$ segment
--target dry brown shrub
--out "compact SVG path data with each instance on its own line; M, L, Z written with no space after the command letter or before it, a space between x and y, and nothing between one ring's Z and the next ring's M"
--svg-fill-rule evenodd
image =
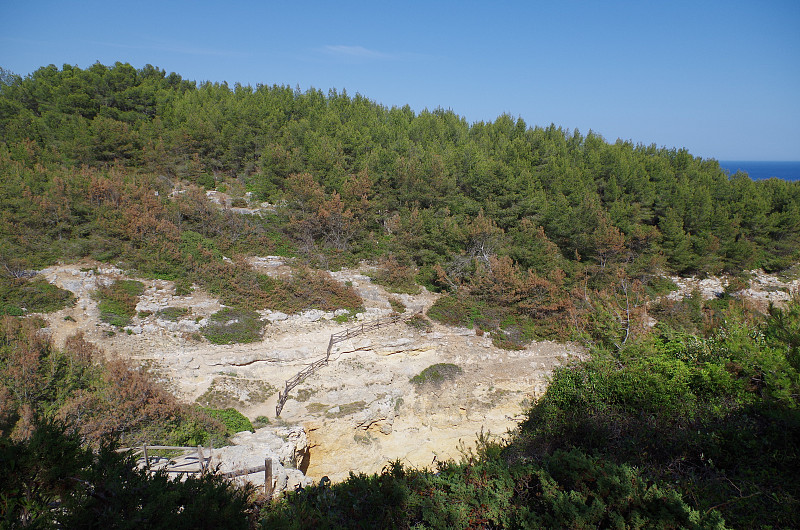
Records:
M106 373L103 387L91 392L80 392L61 410L61 417L70 421L79 431L84 441L94 446L99 445L103 440L114 439L127 443L127 435L146 427L148 423L161 422L173 418L180 408L177 401L152 381L148 374L138 370L134 370L124 361L116 360L106 364Z
M377 265L377 270L371 275L371 279L376 283L384 287L391 292L399 293L418 294L420 289L415 280L416 274L416 269L412 266L404 264L397 260L394 254L381 259Z
M477 274L470 287L471 293L492 305L517 308L521 312L529 316L538 318L567 311L571 305L570 298L563 288L564 273L559 270L552 271L548 277L542 277L530 270L523 271L507 256L497 257L491 256L489 260L489 265Z
M331 311L341 308L355 310L361 307L363 302L361 298L352 287L343 284L333 279L327 271L316 270L303 266L294 270L291 279L279 282L274 290L269 296L269 307L289 313L293 313L308 309L319 309L325 311Z

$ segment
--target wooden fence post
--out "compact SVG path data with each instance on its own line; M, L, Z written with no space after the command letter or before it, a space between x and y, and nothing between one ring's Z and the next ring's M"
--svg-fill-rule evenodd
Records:
M268 457L265 460L265 482L264 486L265 490L265 495L268 499L272 498L273 489L272 470L272 459Z
M150 469L150 467L149 460L147 450L147 444L143 445L143 453L145 461L145 466L147 471L151 470Z
M200 471L201 475L205 473L205 466L204 457L201 445L197 445L197 454L199 466Z

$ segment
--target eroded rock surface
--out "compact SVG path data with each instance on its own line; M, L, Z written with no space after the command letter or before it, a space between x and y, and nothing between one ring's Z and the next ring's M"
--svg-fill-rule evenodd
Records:
M178 398L218 407L234 406L251 419L265 415L273 424L255 434L239 433L232 448L219 449L219 459L225 466L263 460L267 450L277 452L276 460L286 471L286 488L303 481L299 473L317 479L326 475L333 480L345 479L349 472L374 472L396 459L413 466L429 466L434 459L459 458L459 445L471 446L481 431L502 434L515 427L526 403L543 393L553 368L582 352L578 346L542 342L520 351L504 351L493 346L489 335L477 336L472 329L450 328L433 323L430 333L421 332L400 321L335 345L330 363L292 390L280 418L274 418L277 393L286 381L311 362L324 356L331 334L392 312L388 297L393 296L407 306L407 314L426 310L438 296L423 289L418 295L391 295L371 281L363 271L343 270L332 274L338 281L350 283L364 299L365 311L349 322L338 322L346 312L307 311L293 316L271 310L261 312L267 323L262 342L216 346L204 340L198 333L210 315L222 308L219 302L198 289L186 296L177 296L171 281L139 279L146 287L129 328L119 330L101 322L92 290L126 276L120 270L90 263L52 267L42 272L48 280L77 294L77 305L46 316L57 345L79 330L108 355L124 357L148 367ZM439 385L415 386L409 379L435 363L451 363L462 367L463 374ZM288 269L278 257L253 258L253 265L276 275L286 274ZM287 456L276 446L280 428L289 428L284 443L303 432L295 447L308 448ZM184 307L188 312L173 321L157 316L160 309Z

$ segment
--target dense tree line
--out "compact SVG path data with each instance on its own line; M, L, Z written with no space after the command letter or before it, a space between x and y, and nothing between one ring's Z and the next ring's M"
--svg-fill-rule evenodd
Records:
M318 186L326 201L341 200L340 208L354 217L338 239L323 229L310 235L318 245L335 250L361 242L369 232L386 233L386 227L396 227L393 250L403 252L418 265L434 264L474 251L475 241L459 229L481 214L493 222L498 234L488 251L512 257L524 269L536 266L524 244L530 231L540 229L565 260L604 264L610 260L663 260L664 267L681 273L735 271L760 266L776 271L796 261L800 238L800 186L776 179L756 183L740 174L729 178L715 161L696 158L683 149L658 148L619 140L611 144L592 132L585 135L555 127L529 127L523 120L504 115L491 122L468 123L453 112L439 109L417 113L408 108L387 108L358 95L312 89L304 92L284 86L248 86L191 82L148 65L140 70L119 62L112 67L96 64L89 68L45 66L25 78L5 74L0 90L0 139L6 146L4 156L27 165L56 163L76 168L113 166L189 180L210 188L223 181L237 181L263 199L297 201L298 175L307 175L304 186Z

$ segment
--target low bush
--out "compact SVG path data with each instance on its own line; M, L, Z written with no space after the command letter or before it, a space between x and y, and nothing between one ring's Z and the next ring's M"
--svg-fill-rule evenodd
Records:
M420 314L416 314L406 321L407 325L416 330L425 333L429 333L433 328L432 322Z
M229 435L244 431L249 431L254 432L254 428L250 420L234 408L219 409L209 408L202 408L203 412L209 416L221 422L227 429Z
M334 311L338 309L347 309L354 313L363 310L363 301L354 289L335 280L325 271L315 270L305 267L300 267L292 271L291 278L277 283L267 298L267 307L288 313L295 313L309 309L318 309L324 311Z
M410 382L419 386L426 384L438 385L447 380L452 380L463 373L463 369L455 364L447 363L437 363L426 368L419 374L411 378Z
M427 312L428 317L441 323L447 325L455 326L472 327L476 319L480 319L481 315L480 307L472 301L465 297L454 294L448 294L437 299Z
M103 361L96 348L79 334L67 338L63 349L57 349L38 331L41 324L32 319L4 317L0 331L0 392L4 406L0 408L0 436L5 432L22 439L31 434L35 417L64 421L69 432L79 435L83 444L97 448L112 441L131 446L145 443L154 444L191 445L217 443L224 439L225 429L220 423L190 406L182 404L155 382L147 371L134 368L122 360Z
M390 463L377 475L353 474L344 482L333 485L325 480L298 493L290 492L278 502L265 506L262 512L262 528L615 528L657 528L722 529L724 525L719 513L713 510L703 513L691 508L678 492L669 486L650 482L631 466L619 466L577 451L559 451L537 463L509 465L500 455L497 447L484 447L475 455L469 455L461 463L447 462L440 464L436 473L406 468L399 462ZM356 442L370 443L363 437Z
M167 307L159 310L155 313L157 317L165 320L172 321L177 321L184 317L188 316L190 313L190 309L183 307Z
M255 342L261 340L262 332L265 323L260 319L260 315L254 311L232 308L225 308L211 315L207 324L202 330L204 337L214 344L230 344Z
M402 264L393 256L391 256L382 260L378 263L376 271L369 276L372 282L382 286L389 292L401 294L418 294L420 291L420 286L415 282L416 272L415 267Z
M26 311L30 313L49 313L73 305L75 301L74 295L69 291L61 289L40 277L32 279L4 277L0 276L0 315L20 316Z
M151 473L137 465L135 457L125 453L116 453L114 444L106 443L97 450L82 446L79 438L58 422L39 419L35 422L32 435L24 440L11 440L0 435L0 489L3 499L0 515L0 527L61 528L216 528L247 529L252 487L239 487L212 473L197 477L171 477L165 472Z
M394 312L400 314L405 313L406 307L404 303L398 299L394 297L389 297L388 301L391 307Z
M138 297L144 290L144 286L141 282L134 280L117 280L109 286L98 289L95 293L95 297L98 301L98 308L101 320L117 327L123 327L129 324L131 320L136 314L135 308L138 302Z

